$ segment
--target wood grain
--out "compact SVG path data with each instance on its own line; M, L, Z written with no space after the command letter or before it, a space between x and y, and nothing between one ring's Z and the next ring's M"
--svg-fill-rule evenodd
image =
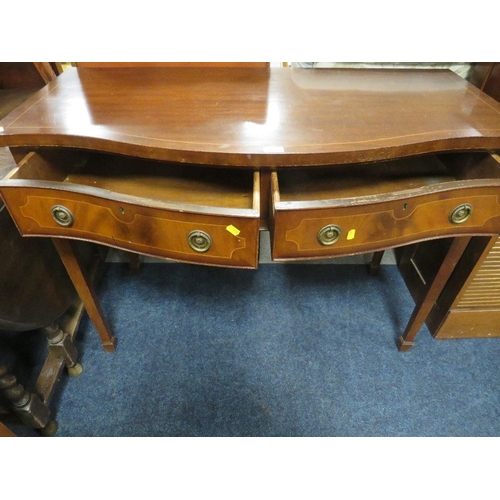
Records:
M380 171L367 165L341 167L333 169L280 170L272 173L273 248L271 253L276 260L308 259L347 255L381 250L417 241L470 234L496 234L500 226L500 178L456 180L451 170L437 158L430 156L380 164ZM330 224L338 225L343 233L337 242L329 246L322 245L318 240L319 230ZM449 219L451 212L458 206L466 203L472 205L472 213L465 222L454 224Z
M257 264L260 218L259 173L250 171L226 171L224 176L211 169L194 168L186 171L174 165L163 165L156 162L98 155L53 154L49 151L29 153L7 179L0 182L3 199L23 236L49 236L85 240L152 256L218 266L256 268ZM205 231L212 239L213 245L207 252L199 253L189 245L188 236L193 231ZM74 217L74 223L68 227L58 224L51 213L54 206L64 206Z
M1 122L0 146L70 146L185 163L250 167L302 166L374 161L433 152L472 149L500 149L500 105L475 87L449 71L355 70L279 68L70 68Z

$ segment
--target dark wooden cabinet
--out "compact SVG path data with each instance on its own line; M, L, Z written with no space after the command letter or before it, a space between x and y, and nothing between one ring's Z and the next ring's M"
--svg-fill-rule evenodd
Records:
M51 400L64 367L75 377L82 368L77 362L77 353L72 341L84 309L52 243L48 239L23 238L0 198L0 414L15 414L26 426L40 429L43 434L53 434L57 429L51 410ZM22 63L0 63L0 118L4 117L50 81L54 80L61 67L56 63ZM16 165L15 160L6 146L0 149L0 180ZM0 421L0 436L13 435ZM90 257L85 254L84 263L88 263ZM25 342L25 349L18 348Z

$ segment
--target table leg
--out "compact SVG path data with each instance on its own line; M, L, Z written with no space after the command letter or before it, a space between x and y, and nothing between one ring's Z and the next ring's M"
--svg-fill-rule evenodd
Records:
M472 237L455 237L439 269L437 274L424 297L415 307L403 335L397 340L398 349L403 352L409 351L414 345L413 341L423 325L440 294L456 266L463 253L470 241Z
M141 271L141 264L139 254L128 252L127 252L129 259L129 268L132 275L139 275Z
M116 338L112 333L102 311L91 281L80 262L76 254L70 241L65 239L53 238L52 240L83 304L101 339L102 345L105 351L110 352L114 352L116 348Z
M374 252L371 262L368 265L368 271L370 276L374 276L378 275L381 261L385 252L383 249L382 251L380 251Z

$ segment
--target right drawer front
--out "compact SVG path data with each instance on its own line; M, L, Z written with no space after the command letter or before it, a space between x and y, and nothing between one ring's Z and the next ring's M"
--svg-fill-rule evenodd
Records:
M489 187L462 188L418 196L409 196L402 194L389 201L361 203L350 200L337 200L329 206L325 202L324 207L299 209L288 203L274 202L273 258L287 260L339 256L374 251L432 238L466 234L491 234L500 231L500 204L497 187Z

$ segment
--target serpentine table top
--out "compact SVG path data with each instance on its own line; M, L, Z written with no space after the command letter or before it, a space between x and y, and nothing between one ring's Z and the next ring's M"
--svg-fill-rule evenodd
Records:
M373 161L443 151L500 149L500 104L449 70L369 70L269 68L144 68L71 68L33 96L0 122L0 146L67 146L176 162L256 168L319 165Z

